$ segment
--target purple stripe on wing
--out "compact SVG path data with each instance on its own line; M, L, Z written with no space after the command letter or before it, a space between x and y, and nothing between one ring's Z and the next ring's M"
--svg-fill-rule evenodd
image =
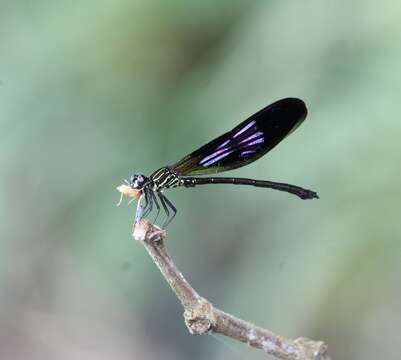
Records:
M201 164L205 167L206 167L213 164L218 161L224 158L233 152L235 150L232 150L215 157L212 159L203 164Z
M242 151L240 154L241 157L246 157L254 155L257 152L254 150L244 150L246 151Z
M230 138L224 141L216 147L214 151L210 153L199 161L198 164L204 167L207 167L216 163L227 157L229 155L233 153L237 154L238 158L251 157L255 155L260 146L265 141L263 132L259 131L255 120L249 122L246 126L244 126Z
M202 164L213 158L219 155L220 154L225 152L229 150L228 148L224 148L219 150L218 150L207 156L202 159L199 163L199 164L204 165Z
M260 138L258 139L257 139L246 145L247 147L250 146L258 144L260 144L264 143L264 138Z
M227 140L217 147L217 149L219 149L225 147L226 145L230 143L231 139L229 139Z
M258 131L252 135L241 141L240 142L239 144L242 144L247 142L253 139L262 137L263 139L264 134L262 132Z
M250 128L256 125L256 121L254 120L250 122L245 126L241 129L235 134L233 136L234 140L236 138L244 132L246 131Z

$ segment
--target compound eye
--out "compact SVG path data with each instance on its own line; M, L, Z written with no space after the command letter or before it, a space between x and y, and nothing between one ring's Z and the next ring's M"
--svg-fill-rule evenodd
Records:
M142 176L144 175L139 175L135 174L130 177L130 186L134 189L141 189L146 181L146 177Z

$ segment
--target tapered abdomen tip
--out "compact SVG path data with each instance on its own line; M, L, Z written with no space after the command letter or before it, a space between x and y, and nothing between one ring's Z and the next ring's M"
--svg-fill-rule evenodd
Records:
M305 190L305 191L299 194L299 197L304 200L313 199L319 199L319 197L317 193L313 191L309 190Z

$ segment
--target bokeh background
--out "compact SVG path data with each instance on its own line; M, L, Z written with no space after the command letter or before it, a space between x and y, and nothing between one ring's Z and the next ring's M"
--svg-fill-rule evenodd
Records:
M226 131L256 111L279 98L294 96L304 99L310 109L307 121L266 157L232 175L289 182L319 191L320 201L303 201L283 193L247 187L216 186L174 190L168 194L180 211L168 231L168 250L192 285L219 308L288 337L305 336L326 341L333 359L400 359L401 297L400 180L401 7L399 1L354 0L350 1L157 1L0 1L0 237L0 356L1 360L92 359L266 359L265 354L219 336L196 337L189 335L183 323L181 307L142 247L130 237L135 206L114 207L119 197L114 188L133 172L148 174L161 166L173 163L199 146Z

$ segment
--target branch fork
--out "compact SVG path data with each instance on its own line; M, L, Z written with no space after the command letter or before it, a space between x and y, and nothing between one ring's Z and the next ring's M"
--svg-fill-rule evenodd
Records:
M295 340L291 340L275 334L269 330L256 326L248 322L235 317L216 308L210 302L199 295L186 280L176 266L166 251L165 242L166 232L145 220L140 220L134 227L132 236L143 245L180 301L184 309L184 315L185 323L190 333L200 335L207 334L212 332L221 334L248 344L282 360L330 360L325 343L302 337Z

